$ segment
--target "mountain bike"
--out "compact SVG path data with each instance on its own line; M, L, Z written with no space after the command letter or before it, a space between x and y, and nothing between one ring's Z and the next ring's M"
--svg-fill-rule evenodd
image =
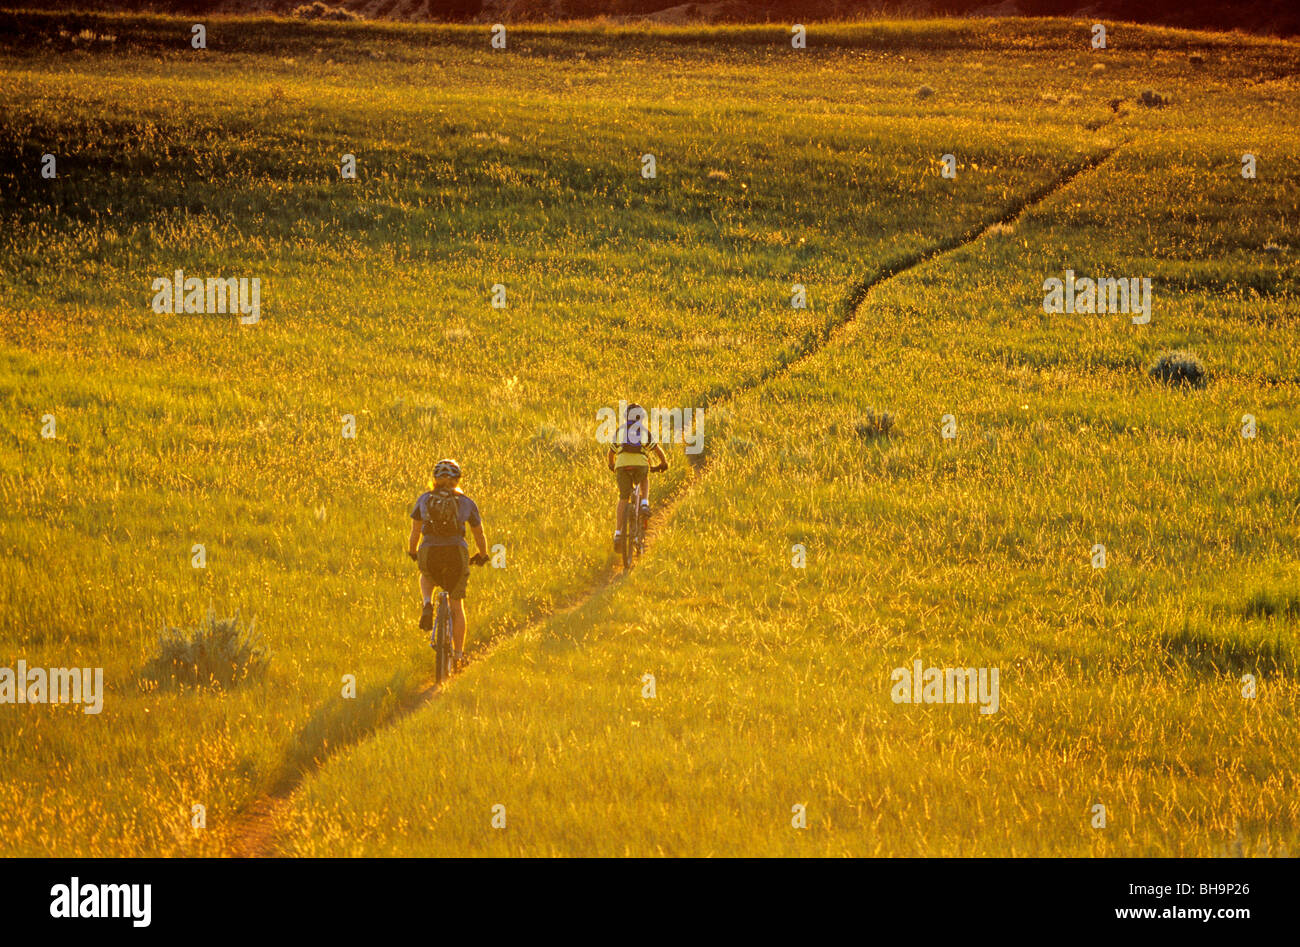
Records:
M624 512L624 522L620 523L623 538L622 549L623 567L625 572L630 571L636 558L641 556L644 550L646 519L641 510L642 484L637 483L634 488L627 508ZM667 469L666 465L650 466L648 471L659 472Z
M435 654L435 672L436 682L440 684L450 677L456 669L453 665L453 648L452 619L449 595L445 589L439 589L438 602L430 642ZM470 558L470 565L480 567L486 564L489 559L486 555L480 554Z

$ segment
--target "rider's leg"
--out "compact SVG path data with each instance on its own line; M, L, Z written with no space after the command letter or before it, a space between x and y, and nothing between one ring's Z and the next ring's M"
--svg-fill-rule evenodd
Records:
M450 603L452 620L453 649L457 652L463 652L464 641L466 634L467 625L463 599L452 599Z
M419 572L419 581L423 604L419 625L422 630L431 630L433 626L433 607L431 601L431 597L434 586L434 582L432 578L422 571Z

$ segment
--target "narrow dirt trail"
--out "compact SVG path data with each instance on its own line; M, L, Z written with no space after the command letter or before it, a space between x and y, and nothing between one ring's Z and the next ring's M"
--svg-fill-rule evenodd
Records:
M956 236L886 265L853 285L848 294L839 318L829 323L790 357L752 376L704 395L698 402L705 409L730 402L790 372L828 346L836 343L851 327L869 291L907 271L973 243L995 226L1011 224L1085 174L1097 170L1119 150L1119 145L1073 164L1054 180L1032 192L997 215ZM267 857L276 855L277 826L304 778L322 767L331 755L401 721L431 701L441 691L431 675L399 700L397 707L373 727L347 740L337 741L298 774L282 779L272 791L254 798L234 820L224 838L223 851L228 857ZM554 611L539 617L508 637L545 627L557 618L582 608L601 594L616 588L623 573L620 566L611 564ZM646 542L647 555L656 538L706 473L706 463L702 463L676 489L657 505ZM474 664L490 657L500 639L473 655Z
M293 776L284 778L269 792L257 797L245 807L233 824L223 846L225 854L231 857L266 857L275 855L276 825L297 789L309 774L319 769L334 752L368 738L380 730L390 727L423 707L441 691L432 673L401 698L396 708L375 727L349 740L336 742L308 768ZM558 618L582 608L603 593L615 589L624 574L620 565L614 564L603 569L590 583L560 606L509 634L497 637L492 643L471 656L473 664L489 658L497 645L518 635L544 627ZM665 499L657 504L646 533L646 552L652 548L659 534L702 471L696 470L671 494L659 493Z

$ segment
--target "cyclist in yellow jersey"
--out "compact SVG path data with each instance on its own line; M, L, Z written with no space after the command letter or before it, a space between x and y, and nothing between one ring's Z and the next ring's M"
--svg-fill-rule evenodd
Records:
M622 531L620 527L633 490L637 484L641 484L641 512L643 517L649 518L648 470L665 471L668 467L667 458L661 446L655 442L649 430L647 411L637 403L627 405L625 420L616 431L614 441L607 452L607 464L617 477L620 498L616 512L615 551L621 551ZM651 467L649 454L654 454L659 465Z

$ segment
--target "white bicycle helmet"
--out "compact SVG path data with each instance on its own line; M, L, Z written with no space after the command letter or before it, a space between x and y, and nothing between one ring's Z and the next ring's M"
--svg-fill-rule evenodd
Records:
M445 478L460 479L462 475L461 468L455 459L445 458L437 462L434 471L434 476L435 480Z

